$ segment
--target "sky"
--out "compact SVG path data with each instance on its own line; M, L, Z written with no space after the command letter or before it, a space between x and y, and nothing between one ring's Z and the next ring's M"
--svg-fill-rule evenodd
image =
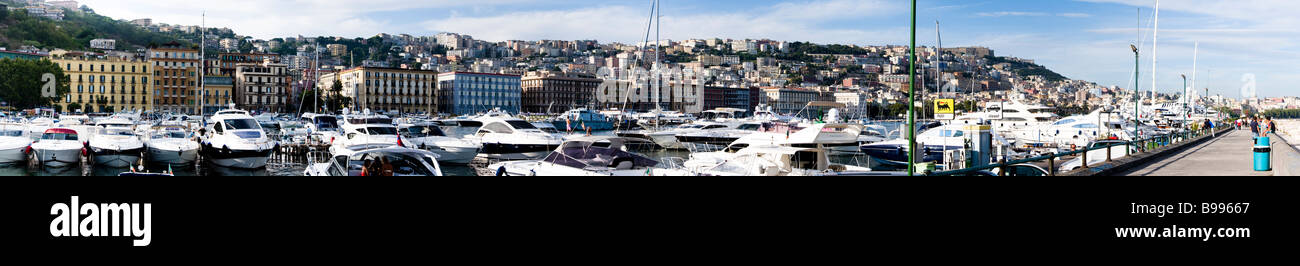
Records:
M1187 74L1190 87L1195 75L1195 89L1239 98L1251 75L1260 97L1300 96L1300 46L1300 17L1292 13L1300 8L1300 0L1161 0L1158 33L1151 34L1154 0L917 0L917 46L936 45L935 21L939 21L944 47L987 46L1000 55L1031 59L1072 79L1081 79L1107 86L1133 87L1134 56L1128 44L1141 46L1139 89L1152 90L1152 54L1156 54L1155 87L1161 93L1181 92L1181 74ZM634 43L644 38L651 0L222 0L80 0L100 14L120 19L152 18L157 23L198 25L205 10L209 27L231 27L236 33L262 39L293 36L319 36L370 37L379 33L425 35L451 31L490 41L550 39ZM864 45L909 44L909 1L892 0L662 0L660 38L675 40L702 38L764 39ZM1193 50L1199 41L1195 74L1193 74Z

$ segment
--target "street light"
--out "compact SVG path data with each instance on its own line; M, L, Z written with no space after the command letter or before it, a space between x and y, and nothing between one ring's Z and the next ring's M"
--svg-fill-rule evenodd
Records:
M1135 109L1134 110L1134 140L1138 139L1138 135L1140 122L1139 117L1140 102L1139 89L1139 70L1140 58L1138 49L1134 44L1129 44L1135 56L1134 90L1133 91Z
M916 82L915 74L916 70L916 20L916 0L911 0L911 16L910 37L911 41L910 50L909 85L908 120L908 148L907 152L908 167L907 172L909 176L915 175L915 160L917 150L915 136L916 130L915 126L916 98L915 92Z
M1187 98L1188 94L1187 93L1188 89L1186 85L1187 80L1185 74L1180 74L1183 80L1183 91L1184 89L1183 103L1184 115L1182 116L1184 129L1188 129L1189 127L1188 123L1190 119L1187 114L1187 103L1188 99Z

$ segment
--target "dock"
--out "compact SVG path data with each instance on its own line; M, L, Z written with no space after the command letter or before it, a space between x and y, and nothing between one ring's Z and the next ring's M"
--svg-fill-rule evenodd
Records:
M1220 176L1273 176L1275 171L1253 171L1253 139L1249 130L1236 130L1229 132L1225 135L1186 147L1185 149L1162 156L1142 165L1138 165L1126 171L1117 174L1123 176L1201 176L1205 175ZM1295 152L1282 149L1291 149L1290 145L1285 143L1282 139L1274 137L1275 157L1284 152ZM1283 158L1275 158L1274 170L1279 168L1278 162L1282 162Z

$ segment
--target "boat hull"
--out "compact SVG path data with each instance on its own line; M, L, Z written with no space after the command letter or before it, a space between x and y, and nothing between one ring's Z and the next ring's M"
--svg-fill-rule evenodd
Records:
M210 149L203 153L206 159L216 165L223 167L245 169L256 169L265 167L274 149L256 150L231 150Z
M883 164L894 166L906 166L908 161L906 147L895 145L868 145L861 147L861 151L875 160ZM924 163L926 162L943 163L943 156L944 146L936 145L926 145L924 152L918 162ZM946 150L954 150L964 148L959 146L949 146Z
M143 146L142 148L122 150L99 149L99 151L94 152L92 157L95 164L116 168L129 167L139 162L144 150Z
M82 148L77 148L75 149L34 149L35 156L39 163L51 167L63 167L80 164Z
M23 162L27 160L27 156L26 151L27 147L22 147L18 148L15 148L3 150L0 150L0 164L9 164L14 163Z
M478 155L491 159L504 160L523 160L538 159L544 157L559 147L558 143L554 145L548 144L521 144L499 143L483 143L483 149Z
M150 162L169 164L190 164L196 161L199 153L197 149L187 150L167 150L155 148L150 148L148 151L148 157Z

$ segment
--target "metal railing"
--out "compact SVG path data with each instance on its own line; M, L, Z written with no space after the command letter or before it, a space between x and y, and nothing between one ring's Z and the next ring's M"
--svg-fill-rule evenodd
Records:
M1105 162L1113 162L1112 148L1121 146L1128 147L1130 152L1123 156L1132 156L1152 151L1164 147L1185 143L1212 134L1206 130L1186 130L1160 136L1095 147L1087 147L1071 151L1056 153L1018 160L1001 162L984 166L930 173L929 176L953 176L974 175L981 171L986 171L998 169L998 176L1009 176L1009 168L1018 165L1044 161L1048 162L1047 176L1055 176L1059 174L1057 170L1057 160L1068 156L1081 155L1081 165L1078 169L1089 169L1088 152L1105 149L1107 154ZM1217 130L1219 136L1235 129L1229 128Z

